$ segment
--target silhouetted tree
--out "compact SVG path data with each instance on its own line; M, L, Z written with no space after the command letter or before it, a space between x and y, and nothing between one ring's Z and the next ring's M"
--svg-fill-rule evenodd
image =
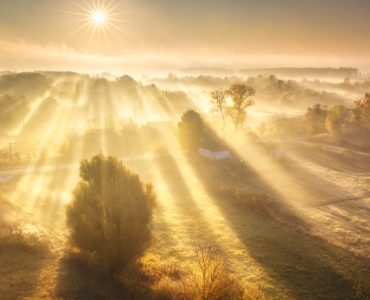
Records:
M152 217L152 209L155 196L151 185L144 185L138 176L130 172L122 163L115 158L99 155L94 157L90 161L86 160L81 162L80 171L81 180L74 191L73 200L67 209L67 224L70 231L70 244L81 251L81 254L97 265L101 266L115 275L125 266L139 257L148 246L151 240L150 224Z
M332 134L338 134L342 126L346 121L347 116L348 114L348 110L342 105L338 105L334 106L328 110L327 115L325 122L325 128Z
M182 116L180 121L178 125L178 137L183 148L190 150L196 150L199 146L204 136L204 125L203 120L199 113L193 110L187 110Z
M195 247L194 252L195 257L194 260L196 264L193 273L183 281L183 290L181 298L185 300L203 300L240 299L244 299L244 290L231 274L229 266L224 255L213 245L203 245Z
M221 117L223 122L223 130L225 130L225 106L226 98L225 91L224 91L221 89L217 90L216 90L211 93L212 99L211 101L214 107L213 106L213 110L217 112Z
M324 124L326 117L327 111L326 107L324 107L320 104L315 104L308 108L306 115L306 120L308 121L311 133L311 134L315 135L319 133L324 128Z
M255 90L251 87L250 87L245 84L240 84L235 84L231 85L229 89L225 92L231 97L233 103L232 107L230 111L230 115L233 120L235 127L236 132L245 121L247 114L246 109L254 103L248 98L255 94Z
M360 100L354 102L354 106L351 113L351 120L359 125L369 128L370 128L370 93L366 93L364 97Z

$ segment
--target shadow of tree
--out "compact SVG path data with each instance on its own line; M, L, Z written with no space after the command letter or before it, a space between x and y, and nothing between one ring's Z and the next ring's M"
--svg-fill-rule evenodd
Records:
M369 172L370 158L369 156L359 155L355 153L351 153L350 150L346 151L344 147L341 151L341 148L334 150L330 149L330 145L310 143L303 144L294 146L294 151L298 154L304 157L308 157L311 161L324 167L338 171L347 170L356 174L360 174L364 172L368 174ZM325 147L328 146L328 149Z
M192 241L192 246L203 241L208 241L214 243L216 247L216 241L214 238L209 224L199 209L198 204L193 197L194 197L187 183L180 170L175 158L167 151L155 159L155 163L158 168L171 197L166 201L172 201L174 205L174 211L181 220L178 219L172 220L177 223L182 222L181 230L183 230L183 236Z
M38 286L40 274L45 265L48 263L48 258L20 251L0 251L0 299L24 299L33 295Z
M346 190L339 185L332 182L322 177L319 177L311 171L305 168L294 162L289 162L286 164L281 164L281 168L288 174L294 174L295 180L298 181L307 194L310 195L309 199L301 199L305 205L317 205L338 197L345 197L349 195Z
M129 287L114 279L105 272L96 269L88 265L83 259L76 255L66 255L61 258L59 265L59 273L55 293L56 299L105 299L150 299L150 290L145 285L138 282L136 284Z
M277 283L281 283L291 296L296 299L363 299L370 295L370 284L366 278L370 278L370 259L356 256L316 238L290 227L280 225L265 217L258 216L248 209L240 209L217 192L215 188L215 182L226 181L233 181L227 178L231 176L220 166L220 162L205 160L195 156L187 155L189 165L193 168L194 172L205 188L214 198L224 216L229 222L232 229L237 235L245 246L248 252ZM250 177L242 177L238 180L245 180Z

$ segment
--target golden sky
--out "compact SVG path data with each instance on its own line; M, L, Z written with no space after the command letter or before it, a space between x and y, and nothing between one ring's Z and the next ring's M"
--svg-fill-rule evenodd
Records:
M325 66L354 65L364 69L370 67L370 0L261 0L257 1L243 0L189 0L185 1L167 0L91 0L0 0L0 69L63 69L92 71L157 70L167 70L188 67L228 67L232 68L282 66ZM102 11L105 17L103 24L95 24L91 18L95 11Z

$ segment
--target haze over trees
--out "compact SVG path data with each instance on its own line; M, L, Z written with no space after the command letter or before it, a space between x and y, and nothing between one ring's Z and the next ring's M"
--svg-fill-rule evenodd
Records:
M310 134L314 136L321 134L329 133L331 137L340 142L365 149L369 147L370 145L366 136L370 135L370 120L369 106L370 100L369 94L365 94L361 99L353 102L352 106L335 105L329 108L320 104L314 105L308 108L305 116L308 126Z
M243 74L250 76L254 76L260 74L275 74L276 76L287 77L300 77L323 78L341 78L345 77L356 78L360 76L360 72L359 69L351 67L329 68L296 68L292 67L290 68L266 68L246 69L242 69L240 72Z
M247 78L239 74L230 76L188 76L172 75L167 78L144 78L140 81L128 76L96 76L72 73L39 72L37 76L11 73L0 76L1 137L0 164L0 204L0 266L4 271L0 286L0 296L40 299L47 295L62 299L142 299L165 300L223 299L232 300L329 298L338 299L362 299L369 294L369 259L367 213L370 128L368 82L354 79L334 82L319 80L282 79L275 75L263 74ZM225 152L230 154L219 160L200 155L199 148L212 153ZM32 93L32 85L38 88Z
M272 0L250 1L204 0L200 1L158 0L125 1L121 0L0 0L0 300L315 300L370 300L370 0Z

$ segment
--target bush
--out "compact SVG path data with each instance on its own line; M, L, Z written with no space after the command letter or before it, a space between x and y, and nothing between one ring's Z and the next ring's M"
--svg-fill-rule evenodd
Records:
M38 224L34 223L30 220L30 215L24 213L21 209L5 199L0 194L0 254L7 253L13 254L21 252L42 257L49 255L51 249L50 244L50 237L47 231L43 227ZM25 220L26 218L30 221L26 222L22 222L21 220Z
M209 245L203 245L195 248L194 251L197 270L189 277L188 282L185 281L184 290L184 299L214 300L223 299L238 299L242 300L244 295L244 291L237 281L231 276L228 264L224 256L215 246Z
M171 264L167 265L160 263L160 267L147 266L147 272L155 281L153 289L156 293L157 297L161 299L201 300L224 300L229 299L240 300L247 299L244 289L231 274L227 261L223 254L213 245L208 244L198 246L194 248L194 260L195 264L194 268L179 269L176 265Z
M50 238L46 232L41 228L31 224L25 224L21 225L2 225L2 230L0 230L0 254L5 252L10 253L22 252L41 257L47 256L51 250L49 246Z
M91 262L106 269L113 274L117 274L122 268L135 261L144 251L150 243L151 239L150 223L152 218L152 209L155 197L152 186L143 184L139 177L131 172L116 158L99 155L88 161L81 161L80 172L81 181L77 186L74 192L74 198L67 210L67 224L70 230L70 244Z
M204 123L202 118L200 114L193 110L188 110L182 115L181 120L178 125L178 137L181 145L184 149L189 150L196 150L200 146L201 142L204 137Z

